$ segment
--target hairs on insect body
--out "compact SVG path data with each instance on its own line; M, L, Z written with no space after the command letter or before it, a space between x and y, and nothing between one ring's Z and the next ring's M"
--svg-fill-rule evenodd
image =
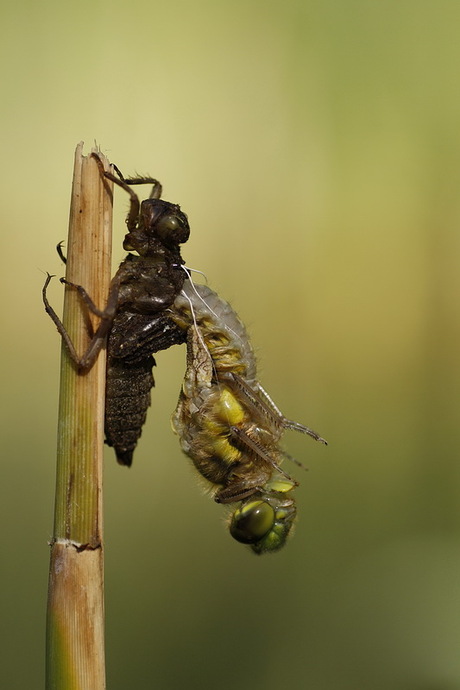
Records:
M216 324L220 324L227 331L231 333L241 344L243 346L245 345L244 341L240 334L233 329L226 323L222 321L222 317L212 309L197 289L191 275L191 271L202 274L207 282L206 275L201 271L187 267L183 265L181 267L186 273L189 279L192 289L199 301L203 304L210 314L214 316ZM180 294L185 298L189 304L194 328L197 335L204 349L207 353L211 362L215 377L219 385L221 385L218 372L213 359L200 328L196 314L196 311L193 302L183 289Z
M284 419L284 416L269 395L256 379L254 387L250 386L248 383L242 388L242 392L248 394L249 388L252 392L248 399L255 404L270 409L275 418ZM216 364L210 352L203 334L198 322L195 305L185 290L181 290L181 294L188 302L194 329L201 344L209 359L214 375L217 387L221 389L225 385L223 381L219 379L219 373L217 369ZM198 291L191 276L192 271L204 275L202 272L182 265L181 267L186 273L189 279L191 288L198 299L204 306L208 312L214 316L215 323L229 331L242 345L242 352L246 344L240 334L238 333L222 320L222 316L215 312L209 304ZM281 455L306 470L307 468L299 461L288 454L282 448L278 448ZM271 459L270 463L276 470L289 479L293 479L276 463ZM225 413L229 428L232 426L230 418L225 410ZM235 381L237 382L239 377Z
M189 304L194 328L198 338L209 358L218 388L222 388L223 384L219 379L219 375L215 364L200 328L197 319L194 304L184 290L180 291ZM207 277L202 271L181 265L182 270L186 273L193 291L198 299L215 318L218 324L221 318L211 307L199 293L191 276L191 272L199 273L204 277L207 283ZM243 343L241 336L232 329L225 323L225 328L229 331L242 343ZM226 415L229 428L231 425L230 416Z
M195 286L195 284L190 274L192 271L203 275L207 284L207 277L203 272L196 269L185 267L187 266L182 265L181 267L186 273L190 281L190 283L194 292L198 298L215 318L218 323L221 317L216 313L199 293ZM187 294L182 289L182 294L187 300L189 302L195 326L198 328L195 316L193 304ZM230 332L242 343L244 343L240 335L229 326L225 323L225 328Z

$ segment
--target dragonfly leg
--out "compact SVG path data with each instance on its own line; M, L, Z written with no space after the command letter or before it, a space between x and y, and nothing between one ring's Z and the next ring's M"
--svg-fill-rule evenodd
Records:
M258 382L258 388L262 397L264 398L267 404L279 418L279 421L284 429L291 429L310 436L315 440L324 444L327 445L327 441L316 432L310 428L297 422L290 420L286 418L265 389Z
M162 191L162 186L156 179L149 177L142 177L130 179L124 178L120 170L115 165L114 168L119 176L114 176L111 172L105 171L103 163L97 154L94 151L91 155L97 162L101 176L111 181L126 191L130 197L130 208L126 222L129 233L136 229L139 217L140 207L140 203L139 198L129 185L148 184L153 184L153 186L150 198L160 199Z
M102 310L98 309L84 288L80 285L78 285L69 281L64 278L60 278L60 282L76 290L82 300L86 305L91 312L100 318L104 318L108 309Z
M60 258L63 262L65 264L67 263L67 259L65 255L64 256L63 247L64 241L60 241L56 246L56 250Z
M246 481L239 481L219 490L213 499L218 503L223 504L233 503L244 499L252 495L261 489L260 482L249 487Z
M85 353L80 358L62 322L54 310L51 306L47 297L47 288L53 276L48 273L45 283L42 290L42 297L46 312L53 321L67 348L70 356L80 372L85 372L89 370L96 360L97 356L104 345L113 321L118 302L118 296L119 282L115 278L112 282L110 289L106 307L103 312L97 308L82 287L61 279L63 282L76 289L87 306L94 313L101 318L100 322Z

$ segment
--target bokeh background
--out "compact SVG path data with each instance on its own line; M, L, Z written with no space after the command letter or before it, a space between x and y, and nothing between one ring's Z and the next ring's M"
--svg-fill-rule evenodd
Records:
M313 0L155 1L84 0L74 3L24 1L1 8L1 249L2 547L0 575L2 687L39 688L43 684L46 587L53 509L56 420L60 342L40 303L44 272L63 273L53 247L66 235L74 147L83 139L89 151L94 141L126 174L149 173L162 180L166 199L179 203L189 216L193 234L184 252L188 265L205 271L210 284L229 300L248 325L259 357L261 380L286 414L317 429L331 442L327 449L291 432L285 439L289 451L307 464L310 472L297 471L299 518L296 534L282 553L258 558L227 535L222 509L203 494L168 425L184 372L185 352L180 347L159 355L152 409L131 470L120 468L107 448L105 484L107 666L108 688L277 690L284 687L324 690L455 690L460 688L460 632L459 465L458 461L460 178L460 4L454 0ZM114 262L121 260L127 201L122 192L116 194ZM57 280L50 293L57 308L63 301Z

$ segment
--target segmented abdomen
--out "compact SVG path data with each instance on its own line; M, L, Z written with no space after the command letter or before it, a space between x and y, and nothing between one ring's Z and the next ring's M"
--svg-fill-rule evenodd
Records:
M143 427L151 400L151 389L154 385L152 369L156 362L151 354L184 342L187 334L165 315L154 316L122 311L115 318L109 338L106 381L105 435L107 444L114 447L118 462L129 467L132 463L132 457Z
M106 398L105 427L106 443L110 446L114 446L117 459L120 464L131 466L133 453L145 422L147 410L150 405L151 399L150 391L154 384L152 369L155 363L154 358L150 356L145 359L130 365L121 360L112 359L108 362L106 378Z
M182 316L184 328L196 327L203 338L206 347L212 359L217 374L232 372L241 375L250 385L256 381L256 362L254 352L244 325L229 303L223 300L212 290L204 285L195 285L190 281L186 281L181 292L174 302L174 320L179 323Z

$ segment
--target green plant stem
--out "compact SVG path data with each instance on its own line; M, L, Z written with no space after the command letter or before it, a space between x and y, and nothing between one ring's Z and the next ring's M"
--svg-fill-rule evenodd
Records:
M102 491L102 472L105 375L105 351L101 352L94 366L87 373L79 374L64 345L62 346L54 529L51 552L47 617L46 690L104 690L105 684L104 637L103 556ZM68 238L66 280L84 287L95 303L101 308L105 307L110 281L112 202L112 187L101 177L95 159L82 155L83 144L79 143L76 150ZM83 354L88 344L95 324L75 290L65 287L63 324L78 352ZM108 162L99 154L108 170Z

